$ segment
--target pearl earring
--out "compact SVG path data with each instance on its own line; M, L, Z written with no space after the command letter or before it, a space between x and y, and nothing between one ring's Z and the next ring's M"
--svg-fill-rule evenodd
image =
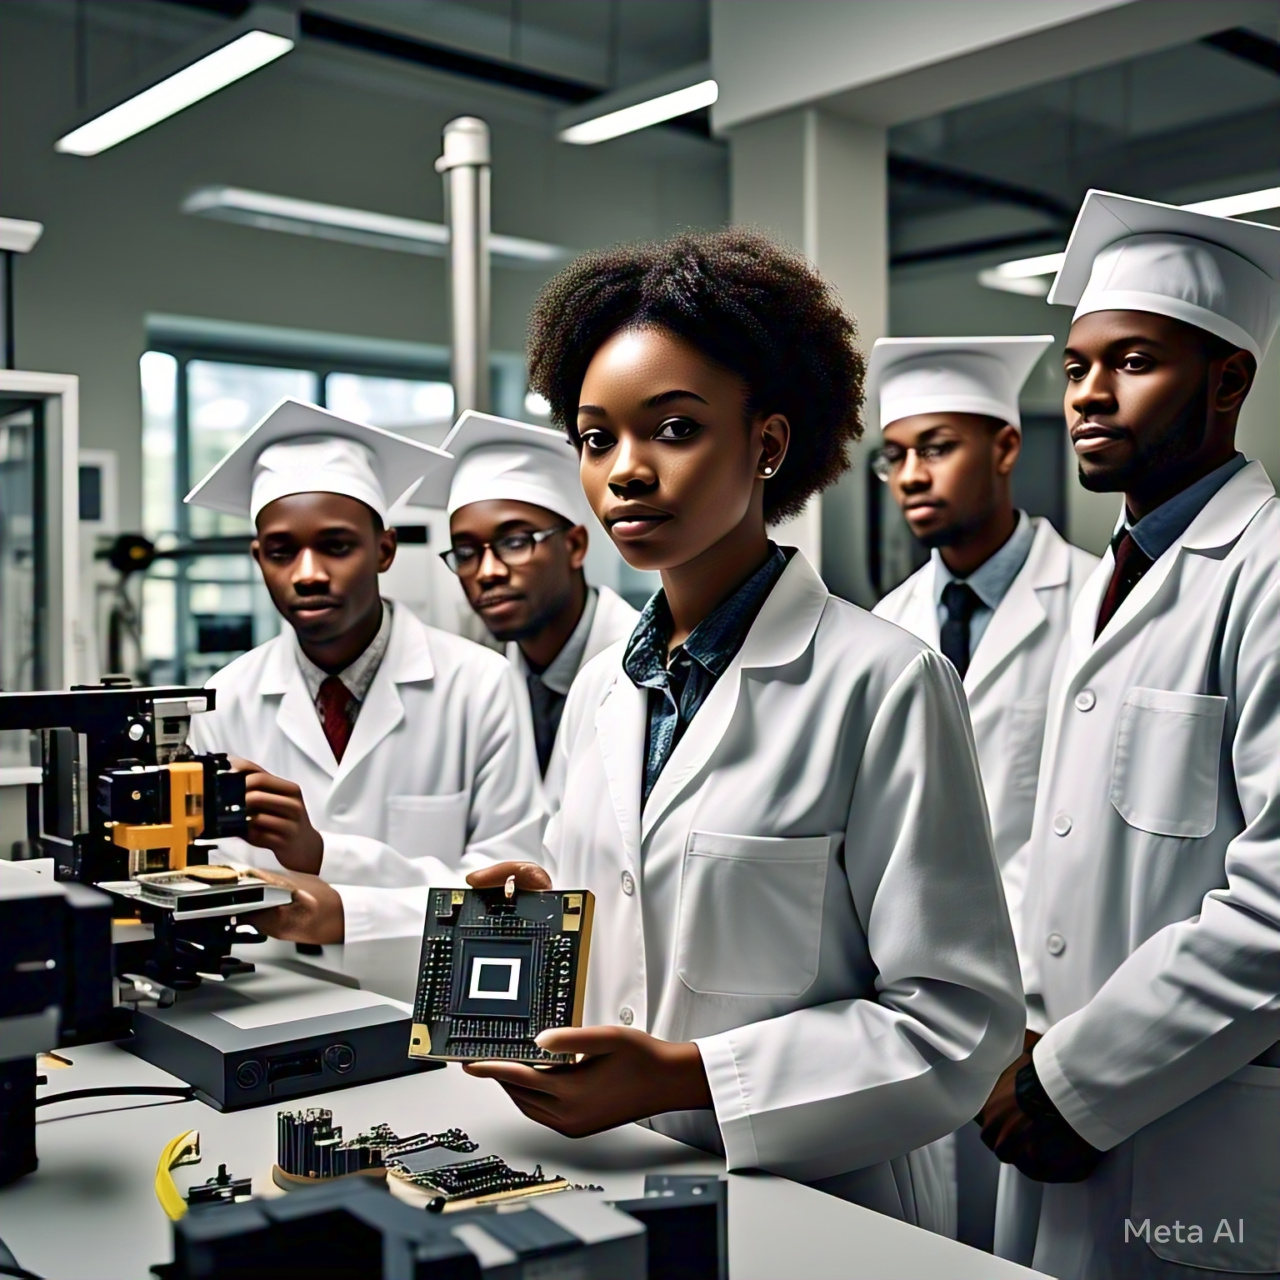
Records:
M774 472L774 468L770 466L763 467L763 475L766 477L771 476Z

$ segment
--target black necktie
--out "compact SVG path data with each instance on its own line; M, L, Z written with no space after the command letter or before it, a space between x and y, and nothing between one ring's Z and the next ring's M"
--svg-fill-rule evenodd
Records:
M941 648L944 655L950 660L962 679L966 674L970 660L970 623L973 613L982 603L976 592L964 582L952 580L943 587L942 600L947 616L941 628Z
M566 695L557 692L547 686L538 674L530 673L527 678L527 682L532 712L535 741L540 772L544 777L548 766L566 699Z

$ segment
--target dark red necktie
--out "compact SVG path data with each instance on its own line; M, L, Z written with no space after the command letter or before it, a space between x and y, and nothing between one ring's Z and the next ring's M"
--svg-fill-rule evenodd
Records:
M1114 547L1114 568L1099 610L1095 631L1095 639L1099 636L1126 597L1153 563L1126 530Z
M352 733L353 724L352 711L356 699L340 678L331 675L325 678L320 687L317 698L317 705L323 730L337 762L341 762Z

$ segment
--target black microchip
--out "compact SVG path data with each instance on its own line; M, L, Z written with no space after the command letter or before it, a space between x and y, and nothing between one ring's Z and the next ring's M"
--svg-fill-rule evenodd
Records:
M537 1062L563 1061L564 1055L551 1055L536 1044L537 1035L550 1028L581 1025L594 901L589 891L521 891L508 898L502 889L436 889L430 894L414 1006L409 1056L467 1061L493 1058Z
M494 1017L528 1018L531 1013L531 985L534 945L532 940L516 940L488 937L468 938L462 942L462 963L457 968L454 1007L460 1013Z

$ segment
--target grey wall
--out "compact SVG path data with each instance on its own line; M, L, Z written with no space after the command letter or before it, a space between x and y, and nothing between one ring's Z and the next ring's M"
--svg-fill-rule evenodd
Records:
M147 313L164 313L417 342L448 341L444 261L311 240L181 215L180 200L198 185L224 183L408 216L443 220L441 182L432 169L444 123L458 114L480 114L494 130L493 229L580 248L722 224L727 216L727 158L723 145L664 129L593 147L570 147L554 141L552 120L557 104L369 56L305 44L275 64L99 157L83 158L55 154L53 141L77 119L74 6L68 0L5 0L0 6L0 215L42 220L46 235L16 273L18 366L81 376L81 444L120 453L121 522L136 527L140 505L140 414L137 361L146 344ZM107 92L218 21L165 8L95 0L87 5L89 97ZM545 276L536 272L494 269L494 350L520 351L528 307Z

